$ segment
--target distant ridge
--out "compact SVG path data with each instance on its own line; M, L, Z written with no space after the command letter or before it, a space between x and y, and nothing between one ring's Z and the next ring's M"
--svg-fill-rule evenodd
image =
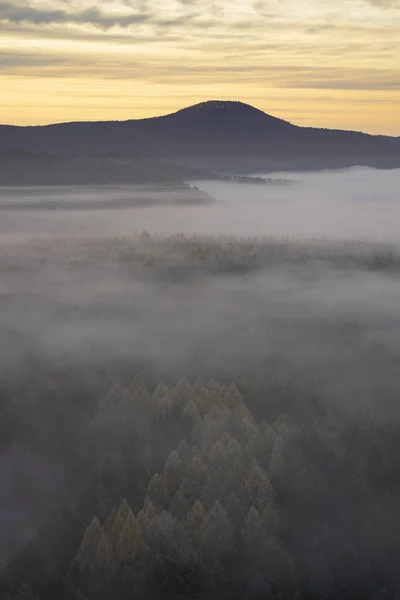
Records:
M202 102L179 110L169 115L165 115L165 117L182 117L208 119L217 119L223 122L228 122L235 119L240 120L259 122L266 123L267 118L270 125L283 126L288 126L295 127L288 122L282 119L270 115L257 108L243 102L227 100L226 101L218 100Z
M400 147L384 136L374 136L358 132L300 127L270 115L257 108L242 102L229 100L213 100L199 103L164 116L125 121L79 122L30 127L0 126L0 151L10 148L34 152L46 152L56 155L90 155L109 152L125 154L131 153L155 159L165 160L193 168L203 168L216 170L222 173L246 173L260 171L335 168L359 165L387 168L400 167Z

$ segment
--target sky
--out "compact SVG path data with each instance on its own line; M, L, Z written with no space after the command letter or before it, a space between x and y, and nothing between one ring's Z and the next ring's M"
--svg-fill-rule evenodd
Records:
M400 136L400 0L145 0L0 0L0 123L29 125L80 120L121 120L166 114L195 103L211 99L243 101L295 124L358 130Z

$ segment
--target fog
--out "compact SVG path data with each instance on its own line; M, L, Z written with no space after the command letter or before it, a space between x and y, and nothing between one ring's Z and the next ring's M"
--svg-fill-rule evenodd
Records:
M136 206L130 207L129 202L140 197L148 201L155 193L143 192L143 187L97 188L0 188L0 234L2 242L37 237L126 236L144 230L159 234L187 233L256 236L273 235L280 236L345 238L399 241L398 220L400 216L398 193L400 186L400 170L383 171L365 168L353 168L349 170L312 173L276 173L263 176L270 178L281 178L293 180L293 185L260 185L219 181L207 181L191 182L214 199L216 203L204 205L197 204L174 207L170 205ZM170 204L172 193L163 192L157 196ZM12 211L13 203L19 210ZM43 208L43 197L47 203Z
M118 202L144 193L133 188L0 189L0 376L4 418L0 463L0 522L0 559L5 559L32 536L50 513L73 503L86 484L98 456L93 438L86 437L94 407L116 381L124 382L138 372L153 389L160 380L174 385L181 377L237 381L248 393L249 406L257 419L274 419L285 411L305 433L317 432L332 453L339 433L359 425L381 432L400 424L400 380L397 374L400 360L400 295L399 206L400 170L380 171L359 168L338 172L268 174L272 177L294 180L290 185L262 185L213 181L191 182L215 200L211 203L175 206L169 202L130 207ZM380 525L389 533L397 517L399 490L395 483ZM372 487L366 503L371 511L380 508L381 489ZM372 556L377 562L382 549L372 541ZM340 490L335 501L346 496L346 489ZM333 526L330 516L324 515L329 526Z

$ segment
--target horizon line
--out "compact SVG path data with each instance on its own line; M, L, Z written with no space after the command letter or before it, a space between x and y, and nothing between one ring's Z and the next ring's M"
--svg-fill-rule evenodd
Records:
M25 129L41 128L77 124L92 124L115 123L127 123L137 121L146 121L171 116L188 109L194 108L203 105L215 103L238 104L254 109L268 116L298 128L307 129L327 130L332 131L344 131L354 133L358 133L374 137L392 137L396 139L400 136L380 133L369 133L363 130L334 128L328 127L319 127L311 125L298 125L281 117L276 116L266 112L254 105L238 100L230 99L228 100L214 99L199 101L194 104L184 106L174 111L147 117L123 119L85 120L61 121L52 122L48 123L23 125L6 123L0 123L0 127L5 127Z

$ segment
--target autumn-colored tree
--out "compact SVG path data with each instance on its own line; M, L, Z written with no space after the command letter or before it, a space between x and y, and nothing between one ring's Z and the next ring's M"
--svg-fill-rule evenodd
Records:
M131 510L129 505L124 498L117 512L114 508L105 522L103 526L106 533L113 547L115 548L118 542L119 537L122 530L125 522Z
M92 521L85 530L82 541L77 552L74 562L81 571L89 570L90 571L106 571L111 565L113 558L113 553L111 545L100 522L97 517L93 517Z
M134 517L132 511L129 511L117 541L116 548L116 558L118 562L125 564L133 563L141 554L144 549L144 543L141 534L140 526L138 522Z
M148 495L145 499L143 507L139 512L136 517L140 525L142 531L145 529L156 514L156 510L152 501Z
M131 511L131 509L128 502L127 502L126 498L124 498L121 503L118 512L118 516L120 516L123 520L124 521L126 520Z
M251 468L249 473L245 480L245 487L248 493L251 504L255 506L259 512L262 512L267 505L273 504L275 493L267 474L257 463Z

